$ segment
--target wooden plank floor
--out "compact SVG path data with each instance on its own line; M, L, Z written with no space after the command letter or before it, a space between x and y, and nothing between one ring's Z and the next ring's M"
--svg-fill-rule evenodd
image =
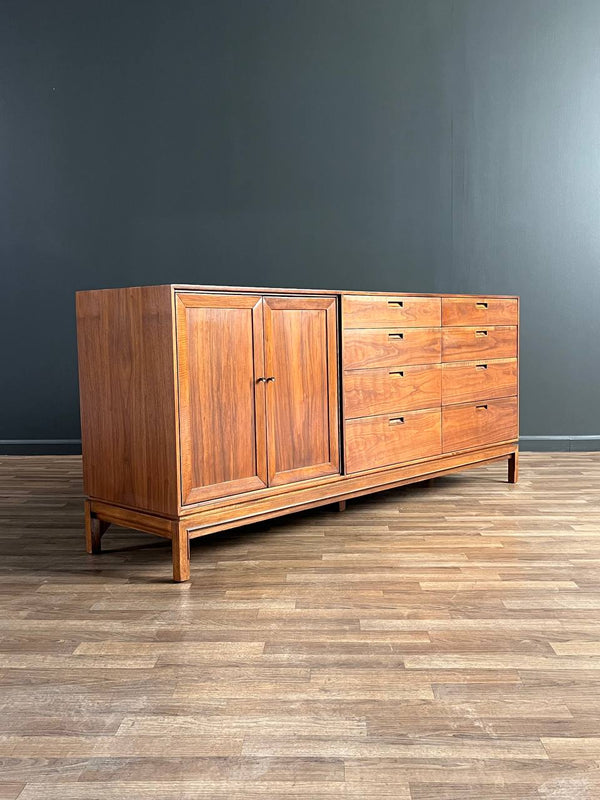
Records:
M172 585L168 543L143 534L111 528L101 557L83 552L80 458L0 458L0 800L130 800L247 800L351 798L413 800L522 800L526 798L597 800L600 787L600 454L522 454L520 485L508 486L504 463L350 502L344 514L326 508L192 542L192 583Z

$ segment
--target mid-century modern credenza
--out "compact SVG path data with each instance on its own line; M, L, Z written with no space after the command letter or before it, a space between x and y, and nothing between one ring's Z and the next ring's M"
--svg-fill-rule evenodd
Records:
M178 285L78 292L77 315L87 551L98 553L106 527L114 523L171 539L174 581L185 581L190 575L189 538L333 502L342 509L349 498L503 459L508 461L508 481L516 483L518 467L518 297L509 296L424 295Z

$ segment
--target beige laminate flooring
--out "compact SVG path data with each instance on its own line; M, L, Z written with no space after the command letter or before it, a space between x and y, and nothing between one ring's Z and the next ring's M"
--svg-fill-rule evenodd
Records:
M90 557L83 550L81 470L79 457L0 458L0 800L196 800L248 800L353 798L411 800L596 800L600 795L600 454L522 454L520 484L508 486L503 463L353 501L344 514L325 508L192 542L192 582L173 585L168 542L114 527L104 536L104 554Z

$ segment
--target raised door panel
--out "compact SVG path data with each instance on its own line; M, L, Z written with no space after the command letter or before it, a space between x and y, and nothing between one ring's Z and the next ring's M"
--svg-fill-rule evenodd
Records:
M345 369L360 369L380 367L394 367L398 365L412 365L436 363L441 361L440 328L401 328L396 329L350 329L343 332L343 361Z
M491 400L477 403L443 407L442 412L443 451L447 453L475 447L507 441L512 441L518 439L518 402L516 397Z
M441 451L441 414L440 409L418 411L398 412L392 415L367 417L349 420L345 424L345 460L347 472L352 473L375 469L438 455Z
M339 446L336 302L333 297L264 297L265 367L267 402L267 442L269 486L275 486L295 481L339 473Z
M179 394L182 503L188 504L261 488L267 485L265 430L265 386L256 379L262 377L264 360L263 339L262 300L260 296L179 294L177 298L177 337Z
M384 296L372 295L344 295L342 301L342 324L344 328L417 327L436 327L441 325L441 302L439 297Z
M475 327L459 327L442 329L442 358L444 362L513 358L517 357L517 327L508 326L488 327L483 328Z
M362 370L349 370L344 373L344 412L346 418L351 418L392 413L399 408L406 410L429 408L440 406L441 388L441 367L438 363L429 365L393 367Z

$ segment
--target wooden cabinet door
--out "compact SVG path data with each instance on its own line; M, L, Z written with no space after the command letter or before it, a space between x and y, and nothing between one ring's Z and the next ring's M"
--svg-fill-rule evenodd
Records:
M262 297L255 295L178 294L176 302L182 505L262 488L267 484L265 441L265 383L256 380L264 374Z
M338 377L337 370L336 303L333 297L264 297L265 373L266 378L268 478L270 486L339 473Z

